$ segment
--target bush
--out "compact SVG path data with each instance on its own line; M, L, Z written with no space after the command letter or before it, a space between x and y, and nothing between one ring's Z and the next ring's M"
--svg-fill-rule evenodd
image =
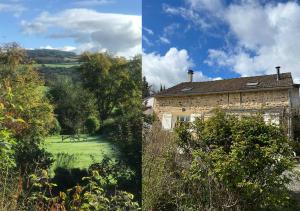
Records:
M96 117L92 116L88 118L85 123L85 126L89 134L93 134L94 133L98 130L100 126L100 122L99 121Z
M61 127L59 121L55 118L53 122L52 127L49 133L51 134L49 135L59 135L61 131L62 128Z
M272 125L266 125L262 117L258 115L245 117L240 120L217 110L211 118L205 121L198 119L193 124L180 123L175 130L177 138L175 142L177 146L164 152L164 156L156 150L149 155L149 149L154 148L155 140L145 147L143 157L144 175L148 175L143 180L145 194L144 203L148 209L199 210L281 210L288 206L290 194L286 186L290 181L289 174L293 167L293 158L290 142L280 128ZM146 158L156 162L155 166L144 164ZM163 181L154 182L154 176L159 176ZM157 136L151 133L150 141ZM150 167L156 169L151 171Z

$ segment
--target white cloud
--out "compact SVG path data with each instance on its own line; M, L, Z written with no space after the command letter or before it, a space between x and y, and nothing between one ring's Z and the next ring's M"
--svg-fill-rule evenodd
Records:
M190 7L191 9L196 10L206 10L212 12L218 12L218 13L222 11L224 7L224 6L221 0L186 0L186 2Z
M77 50L80 51L88 50L97 51L102 51L107 50L114 54L128 56L132 56L138 53L141 53L141 16L109 13L100 13L93 10L85 9L68 9L55 14L50 14L46 12L41 13L39 16L32 21L22 21L23 33L29 35L48 32L49 28L55 28L60 30L59 33L47 35L51 38L61 39L64 38L73 38L78 44Z
M161 42L166 44L170 44L170 42L168 38L164 37L161 37L159 38Z
M216 49L209 50L209 56L206 62L211 65L226 66L233 69L236 72L244 76L262 74L275 74L274 66L282 65L282 72L292 72L295 82L300 82L300 44L299 40L300 36L300 7L298 3L294 2L286 2L288 3L271 4L267 4L263 6L258 4L251 4L247 3L238 5L231 5L226 12L226 19L231 31L238 41L238 45L233 48L224 50Z
M168 14L174 15L178 15L185 19L189 21L192 21L196 26L201 28L202 29L206 29L210 27L210 26L202 15L193 10L193 9L181 7L173 7L166 4L163 4L163 10Z
M164 28L163 30L164 36L171 36L176 33L176 31L180 28L180 24L178 23L173 23L165 27Z
M26 9L23 5L19 4L11 3L13 4L9 3L0 3L0 13L3 12L7 12L14 13L12 14L16 17L19 17Z
M159 41L162 43L166 44L170 44L171 42L171 38L175 33L176 35L176 31L180 28L180 24L176 23L171 23L173 24L170 24L165 27L164 27L163 31L162 36L159 37Z
M217 67L225 67L244 76L263 74L271 74L275 73L274 67L279 65L282 66L282 72L291 72L296 82L300 83L300 44L299 40L300 36L300 6L298 1L290 1L283 3L272 1L263 1L237 0L225 5L222 0L185 0L185 7L172 7L168 5L164 5L163 9L168 14L180 16L208 35L217 30L219 34L222 34L222 30L228 30L224 37L224 46L214 49L209 49L207 59L203 62L209 65Z
M239 38L240 44L248 48L254 49L262 45L272 45L274 42L274 36L277 32L276 28L270 24L267 11L268 9L258 5L248 4L243 5L231 5L226 12L225 16L232 31Z
M157 90L161 85L165 85L167 88L177 84L178 83L188 81L187 72L188 69L194 66L194 65L188 54L187 50L183 49L179 50L176 48L170 48L168 52L164 56L153 52L151 53L143 53L143 60L142 67L144 76L146 76L147 81L154 86ZM194 76L194 81L208 80L208 78L203 75L200 71L195 71Z
M70 51L75 51L77 50L76 47L72 46L56 47L52 47L51 45L47 45L45 46L41 46L40 49L44 49L55 50Z
M153 46L153 43L144 35L143 34L142 39L148 46Z
M154 34L153 30L150 29L146 27L143 27L144 30L150 35L154 35Z

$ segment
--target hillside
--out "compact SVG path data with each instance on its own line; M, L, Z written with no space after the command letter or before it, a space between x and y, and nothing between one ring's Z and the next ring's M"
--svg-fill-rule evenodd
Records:
M26 50L29 57L30 58L34 60L39 64L46 64L65 63L69 63L76 62L78 59L77 55L73 52L62 51L60 50L40 49L36 49L32 50Z
M26 50L28 57L33 60L37 63L36 66L41 75L44 79L47 85L57 77L60 76L68 76L74 79L78 78L77 68L80 64L78 60L79 58L80 57L73 52L70 52L58 50L40 49L35 49L33 50Z

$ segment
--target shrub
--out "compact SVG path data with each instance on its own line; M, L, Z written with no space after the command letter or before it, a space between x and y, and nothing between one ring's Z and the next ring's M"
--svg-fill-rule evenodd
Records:
M98 118L97 118L93 116L92 116L88 118L85 123L85 126L89 134L93 134L94 133L98 130L100 126L100 122L99 122Z
M245 117L239 120L228 115L221 111L216 111L213 117L204 122L199 120L189 128L193 130L195 134L190 130L186 129L179 131L179 135L183 133L190 133L189 138L195 142L199 143L198 147L191 150L192 160L190 167L185 171L184 176L189 183L203 185L201 201L203 206L208 206L212 208L223 209L227 207L233 207L245 209L277 209L286 205L289 197L287 189L285 185L289 182L287 175L283 174L284 171L291 170L293 162L292 157L292 153L289 141L280 128L275 126L266 124L261 116L257 116ZM181 135L179 142L188 142Z
M134 199L133 194L127 192L119 189L118 190L115 182L116 178L109 172L102 173L101 169L97 170L91 170L88 174L82 170L77 170L76 174L65 169L57 169L58 178L55 178L51 181L46 171L41 171L31 175L30 183L32 190L29 197L26 202L26 207L30 210L140 210L139 205ZM59 184L60 187L69 188L65 191L53 191L57 185L53 182L64 182L64 184ZM64 175L69 174L76 176L75 180L69 180L69 176ZM81 178L81 182L78 182L79 175ZM104 165L101 164L97 167L104 166ZM108 187L113 187L110 189L106 188ZM69 186L73 184L71 188Z
M58 120L55 118L53 122L52 127L49 133L51 134L49 135L59 135L62 129Z
M156 137L162 132L149 133L150 137L143 156L143 172L144 198L143 204L147 209L162 210L169 209L178 210L282 210L288 206L290 196L286 185L290 182L289 172L293 169L293 157L290 142L281 129L273 125L266 125L262 117L258 115L245 117L240 120L217 109L212 117L205 121L198 119L193 123L180 123L175 130L176 140L174 149L163 147L167 150L163 152L156 148L157 143L156 138L160 141L165 139ZM156 163L151 166L151 162Z

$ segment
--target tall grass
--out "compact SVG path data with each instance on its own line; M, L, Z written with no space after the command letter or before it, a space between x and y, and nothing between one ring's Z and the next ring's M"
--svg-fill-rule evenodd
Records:
M55 157L55 161L53 165L53 169L55 169L59 167L62 168L69 169L74 168L75 164L75 163L78 159L78 158L75 154L61 153L57 153Z

